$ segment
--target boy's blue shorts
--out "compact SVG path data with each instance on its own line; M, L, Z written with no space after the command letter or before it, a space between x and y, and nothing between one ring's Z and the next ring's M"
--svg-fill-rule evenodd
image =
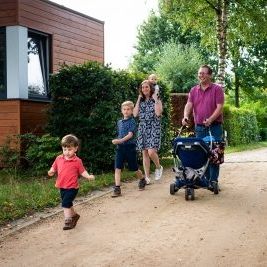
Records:
M73 188L67 189L60 188L60 193L62 201L62 207L65 208L71 208L73 206L73 202L78 192L78 189Z
M139 169L138 165L137 156L136 145L134 144L129 144L125 145L118 145L116 150L115 163L115 169L123 169L124 167L124 162L127 162L128 164L128 169L131 171L136 171Z

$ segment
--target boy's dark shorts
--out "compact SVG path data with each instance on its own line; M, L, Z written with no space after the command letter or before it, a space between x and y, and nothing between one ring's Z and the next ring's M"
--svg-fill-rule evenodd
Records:
M137 156L136 145L134 144L129 144L125 145L118 145L116 150L115 163L115 169L123 169L124 165L124 161L128 163L128 169L131 171L136 171L139 169L138 165Z
M62 207L65 208L71 208L73 206L73 202L78 192L78 189L73 188L67 189L60 188L60 193L62 201Z

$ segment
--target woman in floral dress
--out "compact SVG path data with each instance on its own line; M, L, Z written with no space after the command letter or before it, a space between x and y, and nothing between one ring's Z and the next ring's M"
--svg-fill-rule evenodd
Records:
M156 166L155 175L155 180L159 180L162 176L163 168L160 164L158 153L159 148L160 150L161 134L161 126L160 121L163 109L162 102L154 92L153 86L148 80L144 80L141 84L139 90L139 94L133 113L134 117L139 117L138 133L137 138L137 149L142 151L144 172L146 176L146 183L149 184L150 182L150 160L152 160Z

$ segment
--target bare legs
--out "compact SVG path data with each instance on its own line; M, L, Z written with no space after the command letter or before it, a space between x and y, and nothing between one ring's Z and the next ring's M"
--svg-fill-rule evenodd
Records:
M158 154L156 149L146 149L142 151L143 159L143 165L146 178L147 177L149 177L150 173L150 160L152 160L158 170L160 168L160 164Z
M68 218L72 217L76 215L76 211L75 213L73 206L70 208L63 208L64 213L64 217L67 218Z
M115 184L116 186L120 186L121 182L121 169L117 169L116 167L115 172ZM139 168L135 173L135 174L138 179L142 179L143 178L143 174L141 170Z

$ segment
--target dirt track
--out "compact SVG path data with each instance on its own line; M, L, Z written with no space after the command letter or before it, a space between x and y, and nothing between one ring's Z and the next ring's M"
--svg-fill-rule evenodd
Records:
M4 239L0 244L0 266L65 266L112 266L167 266L235 266L267 266L267 149L231 154L226 157L226 163L222 165L220 178L221 190L220 195L214 195L209 191L201 189L195 191L196 201L185 201L183 189L173 196L169 194L169 185L174 176L171 170L165 170L163 183L150 185L144 192L138 191L136 182L122 185L123 196L116 199L111 199L109 194L76 207L82 217L73 231L62 231L62 214L56 215Z

